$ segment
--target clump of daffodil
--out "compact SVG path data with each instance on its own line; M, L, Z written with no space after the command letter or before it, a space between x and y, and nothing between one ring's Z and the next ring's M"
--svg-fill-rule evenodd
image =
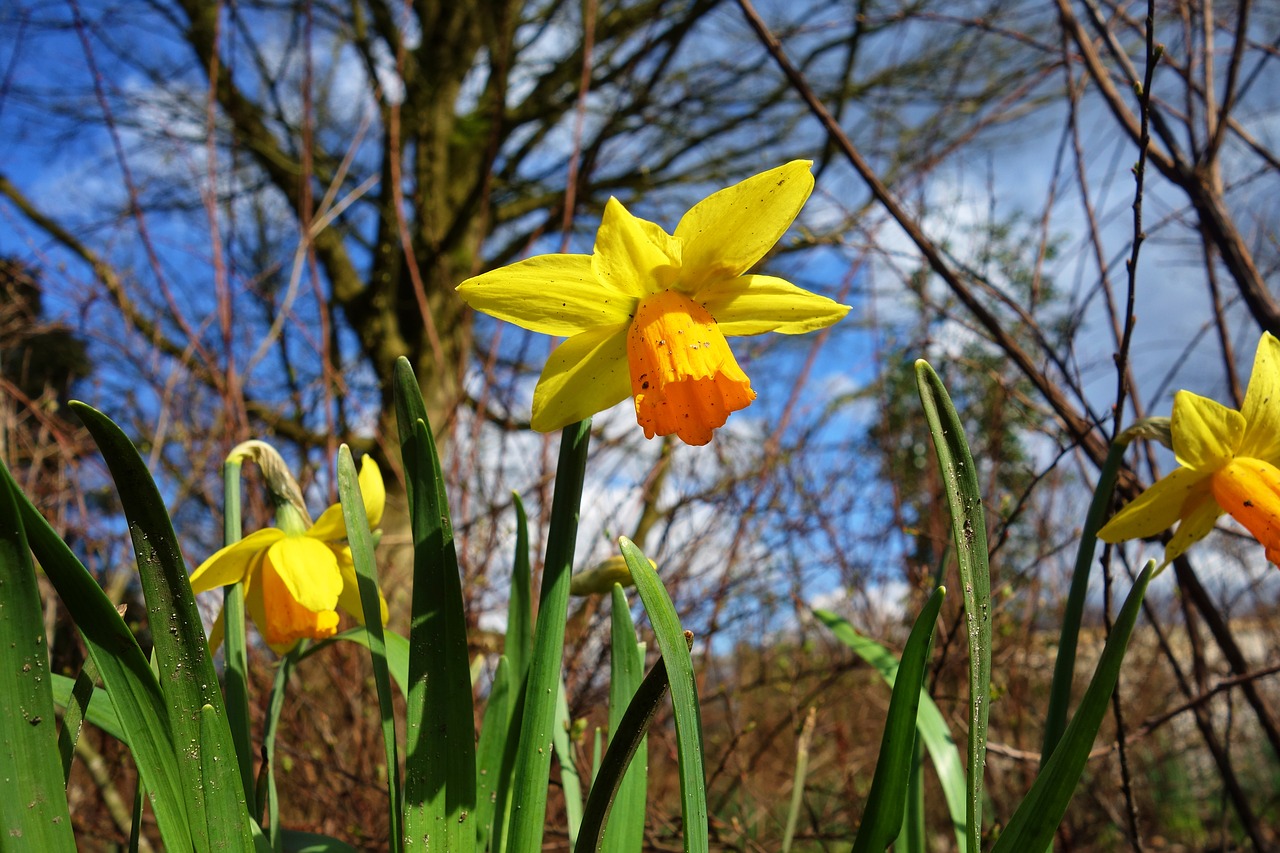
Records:
M1153 536L1178 522L1178 527L1165 549L1165 566L1210 532L1224 511L1237 520L1264 546L1267 559L1280 565L1280 416L1280 340L1265 332L1259 342L1245 398L1240 412L1184 390L1176 394L1170 426L1172 448L1180 467L1157 482L1114 516L1098 533L1104 541L1113 542Z
M341 505L332 505L312 524L297 486L277 452L263 442L244 442L227 457L232 461L251 457L259 463L276 507L276 527L261 529L215 553L201 564L189 578L195 593L243 582L246 610L269 646L279 654L288 651L301 639L321 640L337 633L339 607L363 624L363 613ZM369 456L364 456L358 478L370 528L377 528L385 505L385 488L378 464ZM220 613L210 638L214 647L222 640L222 617ZM386 603L380 596L383 622L387 617Z
M633 216L614 197L607 202L592 255L554 254L531 258L464 281L457 292L472 307L535 332L568 337L550 356L533 395L532 428L549 432L606 409L631 396L645 437L675 435L690 445L705 445L730 414L749 405L756 395L725 341L725 335L798 334L833 325L850 309L776 277L744 274L764 257L793 222L814 187L809 161L793 161L715 193L688 210L671 235L656 224Z

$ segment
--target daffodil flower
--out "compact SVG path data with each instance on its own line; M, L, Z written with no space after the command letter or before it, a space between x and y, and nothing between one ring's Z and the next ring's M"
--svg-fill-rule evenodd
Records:
M215 553L197 568L189 580L195 593L241 582L245 585L246 610L269 646L279 654L289 650L302 638L321 640L336 633L339 618L337 607L364 623L352 555L346 543L346 529L340 504L331 505L309 528L297 509L284 502L277 509L277 527L261 529ZM358 478L371 530L379 524L385 504L385 489L379 467L371 457L365 455ZM222 618L220 613L209 642L214 648L221 642ZM383 622L388 616L384 599L381 603Z
M1265 332L1260 341L1242 408L1239 412L1184 390L1176 394L1170 426L1173 450L1179 466L1119 512L1099 532L1099 537L1108 542L1150 537L1178 523L1178 527L1165 549L1166 565L1210 532L1223 512L1230 514L1264 546L1267 560L1280 564L1280 442L1280 340Z
M536 332L569 338L551 354L533 395L532 427L543 432L563 427L633 397L637 419L647 438L674 434L690 445L705 445L731 412L745 408L757 396L726 343L725 335L798 334L829 326L843 317L849 308L776 277L744 274L764 257L789 227L813 189L809 161L793 161L715 193L688 210L671 235L656 224L633 216L614 197L607 202L592 255L556 254L531 258L464 281L457 292L471 307Z

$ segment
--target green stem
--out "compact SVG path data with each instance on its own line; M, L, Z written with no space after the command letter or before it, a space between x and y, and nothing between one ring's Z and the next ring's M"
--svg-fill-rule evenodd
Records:
M283 837L279 824L278 798L275 780L275 738L289 678L306 644L305 640L300 642L280 660L269 698L269 703L264 725L262 774L265 780L265 790L259 792L256 813L262 815L265 806L267 834L275 851L283 850Z
M249 711L247 645L245 622L244 587L240 582L224 588L224 604L223 611L225 654L224 679L224 693L229 726L235 751L246 803L254 802L253 760ZM224 547L240 541L242 528L240 478L241 462L229 460L224 465Z

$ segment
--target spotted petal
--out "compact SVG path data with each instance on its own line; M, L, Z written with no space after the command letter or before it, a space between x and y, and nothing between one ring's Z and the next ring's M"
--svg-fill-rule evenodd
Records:
M699 290L695 298L715 319L723 335L752 335L770 332L801 334L832 325L848 313L849 307L798 287L780 278L761 275L749 275L715 282Z
M615 198L610 198L604 212L591 259L592 268L599 281L622 293L638 298L664 290L671 286L680 270L681 248L679 242L654 223L634 216Z
M1245 419L1242 414L1215 401L1184 390L1176 393L1171 424L1173 449L1179 464L1196 471L1211 472L1225 465L1239 449L1245 432Z
M628 322L591 330L570 338L559 346L550 356L534 392L531 425L536 431L548 432L578 421L611 407L631 395L631 388L626 346Z
M810 170L811 162L798 160L754 176L709 196L688 211L677 226L674 237L683 244L682 271L680 289L694 295L708 283L741 275L761 260L788 229L813 189L814 180Z
M1259 341L1241 412L1246 422L1245 434L1238 455L1261 459L1276 464L1280 459L1280 340L1268 333L1264 333Z
M532 258L465 280L457 289L458 294L470 307L534 332L559 336L571 336L596 327L624 322L628 318L635 299L602 284L593 271L591 255L552 254Z

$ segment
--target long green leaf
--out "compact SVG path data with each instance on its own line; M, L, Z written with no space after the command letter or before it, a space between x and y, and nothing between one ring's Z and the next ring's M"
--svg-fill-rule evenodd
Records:
M84 720L119 740L127 746L128 737L117 715L110 696L103 688L94 687L92 691L92 699L85 704ZM55 673L50 676L55 706L68 708L74 700L73 695L79 680Z
M348 540L358 584L379 705L386 763L390 837L394 849L400 849L401 828L399 763L394 720L394 711L373 549L372 537L355 466L349 447L344 444L339 447L337 469L339 494Z
M621 537L620 546L652 626L668 672L676 729L684 834L684 850L688 853L705 853L709 848L709 835L701 719L696 682L689 647L672 601L651 563L629 539Z
M517 494L513 494L513 505L516 513L517 531L508 604L508 618L503 652L510 662L512 684L521 684L527 674L533 639L532 600L527 515L521 499Z
M590 434L590 420L585 420L563 429L559 455L533 649L527 679L513 786L510 832L507 849L515 853L540 850L542 845L556 703L556 688L561 676L564 639L571 575Z
M916 620L906 643L893 688L883 737L864 811L864 817L854 842L853 853L879 853L891 845L902 829L917 726L917 714L932 636L945 591L945 587L938 587L930 597Z
M405 845L467 853L474 849L477 833L472 823L476 810L476 773L474 712L462 591L443 474L418 383L407 360L401 358L396 365L396 405L414 548L414 575L411 611L405 800Z
M507 657L503 654L499 659L485 709L477 751L477 790L476 825L477 837L476 848L482 853L487 849L493 833L493 822L501 779L502 760L511 714L511 666Z
M5 467L0 464L0 474L18 499L18 510L30 547L80 632L112 700L144 784L151 793L151 802L166 849L190 851L192 843L168 716L159 686L146 658L125 623L99 585L33 505L21 495Z
M918 732L936 771L956 836L958 850L962 853L967 850L966 814L966 785L965 772L959 751L945 718L929 695L922 688L917 719ZM866 662L875 668L888 685L894 686L899 666L898 660L887 648L857 632L846 620L829 611L815 610L814 615L827 626L840 641Z
M644 649L638 642L625 590L615 583L611 592L611 659L609 713L609 742L611 747L619 734L624 716L644 678ZM646 813L648 756L647 738L641 737L635 747L636 751L621 782L604 835L603 850L607 853L635 853L642 848Z
M26 849L55 852L76 850L70 821L51 690L47 644L43 624L43 614L35 570L15 497L8 480L0 480L0 779L5 780L5 793L0 795L0 848L19 842Z
M283 830L283 850L287 853L357 853L356 848L344 842L327 836L293 830Z
M222 613L224 632L224 688L229 727L232 735L243 792L247 802L253 802L255 790L248 683L248 648L245 627L245 612L244 584L234 583L223 588L224 605ZM242 532L240 475L241 463L237 459L223 463L224 493L224 547L240 541Z
M1107 709L1123 663L1128 641L1136 624L1143 599L1155 565L1153 561L1146 566L1135 582L1116 620L1089 685L1074 716L1052 754L995 844L991 853L1018 853L1043 850L1050 844L1078 783Z
M82 403L72 402L71 406L92 435L106 461L121 500L133 542L149 618L156 659L161 672L160 686L167 705L174 743L181 746L177 754L196 849L224 848L234 836L243 850L253 845L248 812L223 700L184 561L161 495L136 449L122 431L102 413ZM214 712L207 720L201 709L208 704ZM206 729L217 737L204 738Z
M69 781L76 747L89 704L94 694L97 671L91 658L86 658L79 673L74 680L70 694L66 697L67 701L59 705L56 690L54 694L54 702L64 709L63 724L58 736L58 748L62 764L64 783Z
M603 838L612 808L616 803L624 777L635 756L645 741L648 729L670 686L665 661L660 658L636 691L616 727L592 785L584 811L584 818L574 853L594 853L602 849ZM638 846L629 849L629 853L639 850Z
M409 643L407 638L391 630L384 627L382 635L383 649L390 677L404 697L408 697L408 673ZM326 639L309 645L298 653L297 660L301 661L321 651L332 644L345 641L360 645L367 649L370 647L370 637L364 626L356 626Z
M570 728L572 724L569 714L563 677L558 684L556 717L552 732L554 749L561 772L561 787L565 802L567 829L570 848L575 845L582 816L582 783L575 758L570 738Z
M940 378L927 362L920 360L915 364L918 389L932 437L949 506L951 524L964 603L969 661L969 687L967 756L968 760L967 825L969 851L979 851L982 822L982 801L989 706L991 655L990 584L986 528L976 468L958 415Z

